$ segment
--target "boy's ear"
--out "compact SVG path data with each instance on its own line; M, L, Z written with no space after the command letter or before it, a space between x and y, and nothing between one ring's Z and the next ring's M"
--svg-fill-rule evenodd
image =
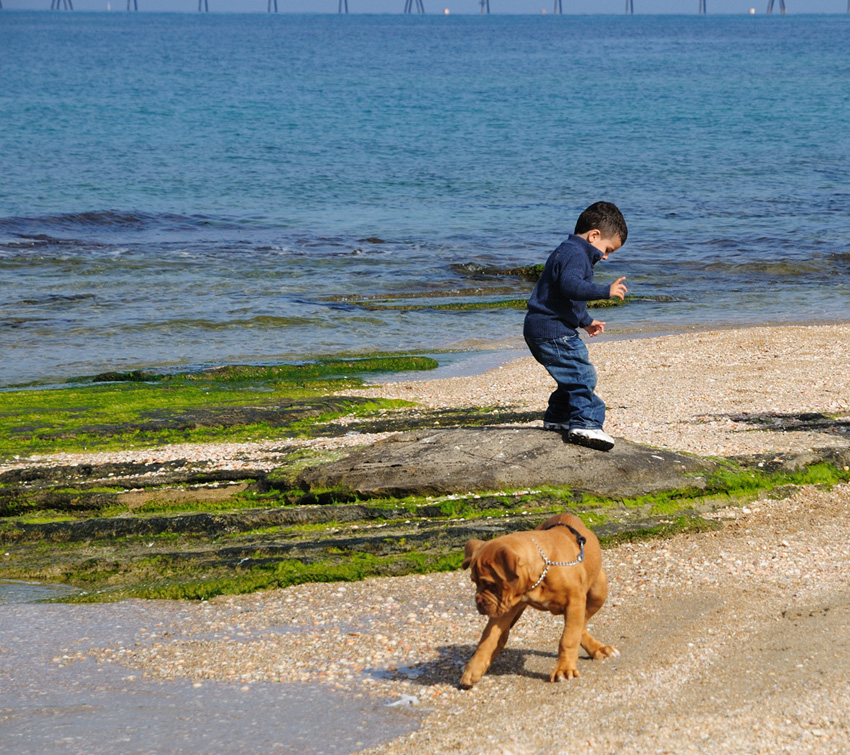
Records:
M592 243L598 240L602 235L600 229L592 229L587 232L586 239L588 242Z

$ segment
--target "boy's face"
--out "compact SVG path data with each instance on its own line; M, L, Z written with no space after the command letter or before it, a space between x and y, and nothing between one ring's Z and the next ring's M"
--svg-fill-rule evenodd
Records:
M593 229L579 235L602 253L602 260L607 260L608 256L619 249L622 245L619 235L611 237L604 237L598 229Z

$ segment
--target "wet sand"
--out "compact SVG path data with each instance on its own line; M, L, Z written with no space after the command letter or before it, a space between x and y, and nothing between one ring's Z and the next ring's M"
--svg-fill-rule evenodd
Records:
M408 709L388 708L365 695L345 694L321 684L251 683L184 678L160 679L121 664L120 654L136 652L162 635L185 639L184 625L191 620L193 605L158 601L127 601L109 605L62 605L28 604L0 605L0 751L9 755L108 755L136 753L195 753L199 755L233 753L350 753L409 731L419 724L419 716ZM104 662L92 648L112 648L119 656L114 662ZM252 641L245 633L234 641Z

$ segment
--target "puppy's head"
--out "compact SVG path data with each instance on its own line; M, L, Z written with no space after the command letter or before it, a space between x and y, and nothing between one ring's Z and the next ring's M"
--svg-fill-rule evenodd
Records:
M471 568L471 577L476 586L476 594L475 599L478 613L493 618L503 615L516 604L521 595L520 586L521 559L510 546L498 539L485 543L479 540L467 541L462 569Z

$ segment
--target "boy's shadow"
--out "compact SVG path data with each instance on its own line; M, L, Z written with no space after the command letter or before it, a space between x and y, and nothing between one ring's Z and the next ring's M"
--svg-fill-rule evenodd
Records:
M850 420L846 417L835 418L819 413L763 413L744 413L716 415L720 418L727 418L735 422L753 425L761 430L777 432L797 432L801 431L833 433L838 432L844 433L850 430Z

